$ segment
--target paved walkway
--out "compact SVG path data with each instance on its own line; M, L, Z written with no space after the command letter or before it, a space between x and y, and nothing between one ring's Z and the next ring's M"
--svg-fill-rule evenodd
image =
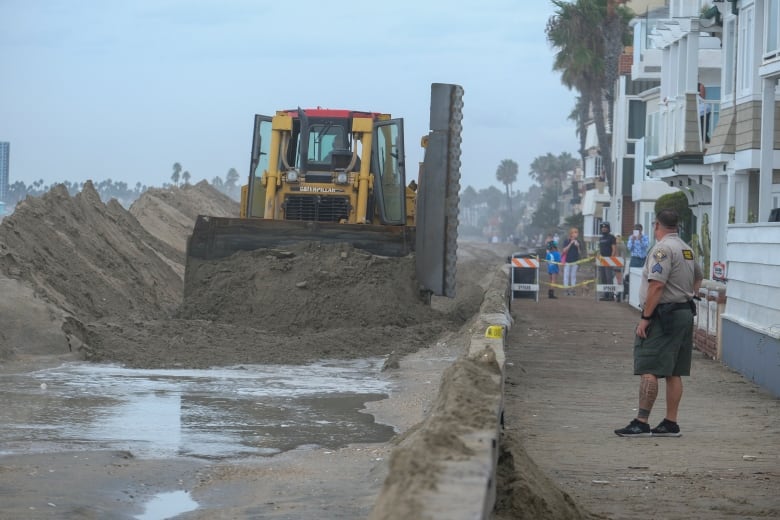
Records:
M505 417L506 428L518 433L528 454L557 484L588 511L609 518L719 519L750 518L780 518L780 401L716 361L695 352L692 376L684 379L684 394L678 419L684 435L679 438L620 438L612 430L626 425L636 414L639 378L632 371L632 337L640 313L626 304L598 302L591 296L560 297L556 300L515 300L511 306L515 323L508 335ZM664 417L665 390L663 382L650 420L654 425Z

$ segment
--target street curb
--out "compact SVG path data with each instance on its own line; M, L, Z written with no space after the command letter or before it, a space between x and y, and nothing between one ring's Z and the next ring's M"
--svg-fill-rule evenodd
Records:
M438 394L426 419L407 436L391 454L389 472L369 519L376 520L419 518L432 519L491 519L496 497L496 476L499 437L502 423L506 333L512 322L508 307L509 287L509 267L503 266L495 272L485 293L479 314L471 330L467 352L459 358L444 372Z

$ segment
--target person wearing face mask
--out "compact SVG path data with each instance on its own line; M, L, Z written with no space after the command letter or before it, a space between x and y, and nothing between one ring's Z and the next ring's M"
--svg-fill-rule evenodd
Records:
M644 265L649 247L649 240L647 236L643 234L643 226L640 224L635 224L633 233L628 240L627 247L630 254L630 263L629 267L643 267Z

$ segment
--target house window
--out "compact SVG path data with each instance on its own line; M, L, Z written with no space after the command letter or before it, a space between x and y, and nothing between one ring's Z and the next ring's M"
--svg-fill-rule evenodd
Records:
M628 139L639 139L644 137L644 127L646 116L646 106L644 101L634 100L629 100Z
M764 59L771 59L780 55L780 0L766 0L765 32L766 36L764 50L765 52Z
M753 50L754 12L754 7L742 9L740 16L739 41L738 45L739 55L739 62L738 66L739 72L738 92L742 95L747 95L752 92L754 68L753 65Z
M602 158L598 155L594 156L590 156L585 159L585 178L596 178L602 175Z
M648 114L646 127L645 148L645 154L648 158L657 157L659 153L658 123L659 119L659 112Z
M725 57L723 71L723 87L724 99L730 98L734 91L735 59L735 48L736 42L735 33L736 19L733 18L726 21L724 30L725 36L724 41Z

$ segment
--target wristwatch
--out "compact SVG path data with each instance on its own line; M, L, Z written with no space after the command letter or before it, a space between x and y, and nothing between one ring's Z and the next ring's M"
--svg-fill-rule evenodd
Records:
M649 317L645 316L642 313L641 318L642 320L646 320L650 321L652 320L652 316Z

